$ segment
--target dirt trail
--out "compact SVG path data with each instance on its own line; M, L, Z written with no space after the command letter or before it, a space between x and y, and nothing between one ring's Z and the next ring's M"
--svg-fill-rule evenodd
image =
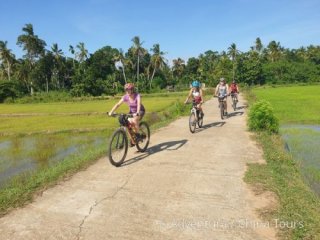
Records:
M204 105L205 116L204 127L192 134L188 131L188 117L183 117L153 134L148 152L142 154L130 149L125 164L118 169L110 165L107 158L100 159L97 163L74 176L69 180L47 190L32 203L21 209L17 209L0 219L0 233L1 239L134 239L253 239L275 239L275 229L256 216L256 207L262 207L269 202L254 195L242 180L246 169L246 163L262 162L262 152L251 139L245 125L246 111L240 98L239 108L235 113L229 109L230 117L223 121L219 118L216 98L209 101Z

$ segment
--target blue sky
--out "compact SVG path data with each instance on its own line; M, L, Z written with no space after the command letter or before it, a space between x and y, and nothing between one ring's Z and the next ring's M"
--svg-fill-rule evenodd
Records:
M68 49L70 44L74 46L80 42L84 42L90 54L107 45L126 51L132 44L131 38L138 35L143 42L143 46L149 50L155 43L159 43L162 51L167 52L166 58L170 60L180 57L186 60L190 57L196 57L208 50L219 51L226 50L234 42L240 51L248 51L253 44L256 38L260 37L265 46L272 40L279 41L285 48L297 48L310 45L320 45L320 0L271 0L267 1L247 0L166 0L159 1L145 0L128 1L122 0L53 0L49 1L41 0L0 0L1 5L0 24L0 40L8 42L8 46L18 58L24 53L16 44L17 38L22 32L22 27L28 23L33 24L34 32L47 43L47 50L56 42L66 55L70 56Z

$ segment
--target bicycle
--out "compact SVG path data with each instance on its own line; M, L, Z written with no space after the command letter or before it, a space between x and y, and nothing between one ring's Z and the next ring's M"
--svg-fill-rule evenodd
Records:
M128 148L128 136L132 146L136 146L137 150L140 152L145 152L149 144L150 140L150 132L149 125L145 122L140 122L139 127L139 132L135 133L132 123L127 119L136 116L132 114L112 114L113 118L118 116L120 127L114 131L111 137L109 144L109 149L108 154L110 163L118 168L123 163L127 154Z
M189 128L191 133L194 133L196 128L197 123L198 125L198 126L200 129L203 125L203 114L202 116L198 116L200 115L200 111L197 107L198 104L194 101L192 103L192 107L190 111L189 124Z
M226 115L227 118L227 113L225 107L224 101L227 96L228 95L223 95L225 96L216 96L214 97L218 97L219 102L220 114L222 121Z
M231 96L232 102L232 106L234 110L235 112L237 108L236 106L237 104L237 99L236 94L238 93L232 93L230 94Z

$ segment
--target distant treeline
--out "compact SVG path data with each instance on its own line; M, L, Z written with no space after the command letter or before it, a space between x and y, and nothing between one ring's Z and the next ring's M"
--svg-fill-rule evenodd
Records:
M169 64L165 57L165 53L160 48L160 44L154 44L150 50L143 47L143 43L138 36L133 37L131 46L127 52L108 46L103 47L92 54L86 49L85 44L81 42L75 46L70 45L69 49L71 57L67 57L56 43L49 47L45 42L34 33L33 24L26 24L22 29L22 34L17 37L17 45L21 47L25 54L18 60L7 46L7 41L0 41L0 103L7 98L15 98L39 92L59 91L70 92L71 96L89 96L112 95L122 91L125 81L135 82L140 92L154 92L165 88L176 89L185 89L194 78L210 86L215 86L220 77L250 85L265 84L307 83L320 82L320 46L310 46L297 49L284 48L279 42L271 41L268 45L264 46L258 37L248 52L242 52L238 50L236 44L232 43L226 51L219 52L210 50L200 54L197 58L189 58L186 63L182 58L175 59Z

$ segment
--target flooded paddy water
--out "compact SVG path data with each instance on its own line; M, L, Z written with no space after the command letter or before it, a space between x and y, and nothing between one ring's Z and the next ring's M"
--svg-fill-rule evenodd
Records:
M0 138L0 187L4 185L9 180L17 175L28 174L39 169L49 167L69 157L80 155L85 152L102 146L105 145L107 150L108 135L108 131L100 131L100 132L66 133L42 134L38 134L22 136L17 135Z
M306 181L317 195L320 196L320 125L283 125L280 130L284 140L286 143L286 149L299 164L301 168L302 173Z

